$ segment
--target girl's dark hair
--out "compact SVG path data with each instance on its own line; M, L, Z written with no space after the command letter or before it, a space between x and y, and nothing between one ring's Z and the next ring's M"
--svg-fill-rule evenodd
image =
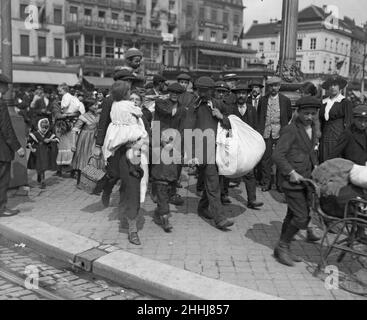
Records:
M86 111L89 111L90 107L94 105L96 102L96 100L95 99L87 98L87 99L83 101L83 103L85 107Z
M112 86L111 91L111 95L114 101L118 102L119 101L125 100L129 100L129 96L130 86L127 82L123 81L116 81Z
M318 92L316 86L311 82L307 82L303 84L299 90L304 94L308 94L312 96L316 96Z

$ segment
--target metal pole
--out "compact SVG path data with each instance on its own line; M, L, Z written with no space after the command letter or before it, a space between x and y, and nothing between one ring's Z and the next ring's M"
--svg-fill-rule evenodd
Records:
M361 102L364 103L365 99L364 95L365 87L365 76L366 58L366 53L367 39L367 35L366 33L367 29L365 26L364 31L364 50L363 61L362 68L363 66L362 75L361 92Z
M11 82L9 86L9 90L4 98L8 105L10 104L13 96L13 84L12 86L13 78L12 51L12 35L11 12L11 0L1 0L1 37L2 41L1 46L2 53L1 62L2 74L9 78Z

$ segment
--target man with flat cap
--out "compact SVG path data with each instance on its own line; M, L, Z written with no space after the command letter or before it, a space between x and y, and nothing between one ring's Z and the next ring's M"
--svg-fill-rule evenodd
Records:
M311 174L313 170L318 163L318 159L316 149L318 139L315 126L315 121L317 117L317 113L321 106L321 101L315 97L307 96L297 101L296 105L298 113L298 117L289 125L285 126L281 133L279 140L276 146L272 157L280 172L282 180L282 185L288 207L287 213L282 226L280 239L274 251L274 257L281 263L288 266L294 266L294 262L299 262L302 260L290 251L290 245L293 238L300 230L306 230L310 220L310 213L308 197L309 193L307 186L302 184L302 180L307 179L311 179Z
M257 115L256 110L248 100L248 95L251 91L251 88L244 84L239 84L231 91L236 95L237 99L236 103L230 107L230 113L238 117L247 124L255 130L257 129ZM250 172L242 178L245 184L248 198L247 207L256 210L264 205L262 202L258 202L256 196L256 180L255 176L254 171Z
M179 104L185 108L187 109L188 107L196 98L195 94L193 92L189 92L188 89L189 86L192 80L190 75L183 73L178 76L177 79L178 84L179 84L183 87L185 91L179 97Z
M290 99L280 93L281 80L278 76L268 79L267 84L269 88L269 94L260 99L257 111L258 116L257 129L264 139L266 144L266 150L260 164L261 170L262 183L263 187L261 191L266 192L272 189L271 177L272 175L272 155L273 149L276 145L279 139L281 129L287 125L292 117L292 108ZM277 191L282 192L281 188L278 182L279 180L279 175L277 172L276 177L277 183L276 181Z
M362 166L367 166L367 105L357 105L353 110L353 118L352 123L340 136L338 140L336 145L331 154L331 158L343 158L352 161L356 164Z
M15 152L21 157L25 157L25 150L21 146L17 138L12 124L7 105L3 100L3 96L8 92L10 80L4 75L0 74L0 91L1 95L0 102L0 217L6 217L13 216L19 213L19 210L13 210L7 207L7 192L9 188L11 177L11 163L14 159Z
M215 83L210 77L200 77L195 83L198 93L198 98L194 103L190 105L186 116L184 128L194 133L195 139L184 138L185 150L187 158L186 163L197 166L199 173L204 181L205 188L198 207L198 215L211 221L215 227L221 230L226 230L235 223L225 216L224 208L221 202L221 192L218 169L216 163L216 139L218 124L219 122L225 129L230 129L230 123L227 115L227 111L222 101L213 98L213 94Z
M161 138L159 146L152 145L153 155L153 162L151 166L152 192L153 199L157 204L157 208L154 214L153 219L156 224L162 226L165 232L170 232L172 227L169 221L169 203L176 205L183 205L183 200L177 193L176 184L178 180L179 168L182 162L180 161L174 161L174 163L166 163L165 159L161 158L162 152L168 152L167 155L173 156L174 148L181 160L181 154L183 131L184 122L186 113L186 109L179 106L178 99L179 95L184 92L184 88L177 83L173 83L168 87L169 99L158 99L156 102L152 133L158 132ZM154 159L156 155L159 155L159 159Z
M249 87L251 91L251 93L248 98L248 102L255 108L256 111L258 108L258 106L261 96L262 89L264 88L263 84L258 81L251 81L251 84L250 82Z
M235 88L239 79L237 75L238 74L226 74L223 76L223 80L229 88L231 90ZM227 104L231 105L235 104L237 99L235 94L231 92L230 92L225 99Z

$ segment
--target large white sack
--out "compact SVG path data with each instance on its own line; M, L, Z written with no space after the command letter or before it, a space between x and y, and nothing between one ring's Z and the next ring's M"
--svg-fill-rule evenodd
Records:
M220 124L218 125L217 142L216 161L220 175L226 176L232 178L242 177L253 170L261 160L265 152L265 141L261 135L235 115L230 115L229 120L231 124L232 130L225 130Z
M364 166L354 165L350 173L350 180L353 185L363 188L367 189L367 166Z

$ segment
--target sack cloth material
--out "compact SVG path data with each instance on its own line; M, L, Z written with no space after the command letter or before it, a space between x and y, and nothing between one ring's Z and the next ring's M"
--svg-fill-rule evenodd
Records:
M364 166L354 165L350 173L350 180L352 184L358 187L365 189L367 189L367 166Z
M216 162L219 171L219 175L225 176L231 178L238 178L243 176L252 171L258 164L264 155L266 147L265 142L262 136L238 117L234 115L230 115L229 118L232 130L226 130L218 123L217 139Z

